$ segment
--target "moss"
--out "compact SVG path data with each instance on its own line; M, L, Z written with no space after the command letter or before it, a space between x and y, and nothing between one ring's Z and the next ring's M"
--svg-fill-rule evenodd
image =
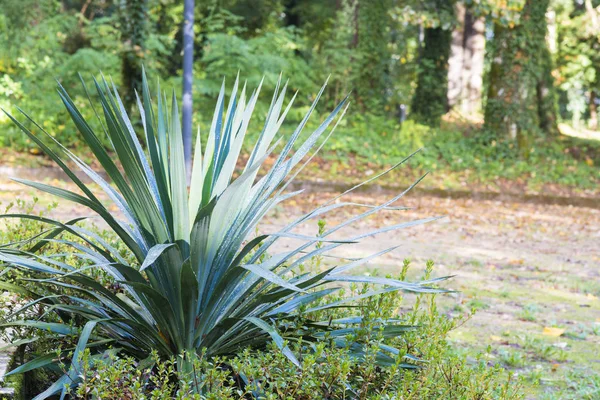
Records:
M56 380L57 376L49 371L41 369L37 369L21 374L11 375L5 378L5 386L14 389L14 395L7 399L14 400L28 400L33 398L47 388L48 383ZM26 351L26 345L20 345L13 354L9 364L9 371L21 365L28 360L28 351ZM0 400L5 400L1 395Z
M24 400L26 399L25 395L24 384L25 379L24 374L19 374L15 375L11 375L5 378L5 386L14 389L14 396L7 399L16 400ZM19 347L13 354L9 363L9 371L13 369L17 366L21 364L23 353L23 348ZM0 400L4 400L4 397L0 396Z

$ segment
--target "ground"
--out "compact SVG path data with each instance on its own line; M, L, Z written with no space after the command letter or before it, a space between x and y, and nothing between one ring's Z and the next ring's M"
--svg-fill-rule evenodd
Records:
M486 351L490 363L500 362L523 377L527 393L533 398L583 398L586 390L600 390L600 252L598 246L600 238L600 209L499 201L442 198L420 195L416 189L414 195L408 195L398 203L414 208L408 211L383 213L357 225L346 233L350 236L352 230L363 232L404 221L442 215L446 218L423 225L378 236L355 246L349 256L363 256L400 244L399 250L380 258L369 267L381 274L398 272L404 258L410 258L416 266L423 267L427 258L436 261L437 276L456 275L446 285L460 292L442 298L442 304L450 315L477 308L475 315L452 334L452 340L464 349ZM317 196L313 193L279 213L270 223L277 225L312 207ZM394 194L380 191L351 196L352 202L384 202ZM302 226L304 233L316 233L316 225ZM341 220L341 215L334 215L327 219L330 226ZM318 198L327 198L335 194L319 192ZM586 374L592 375L589 385L583 380ZM576 381L579 392L572 387Z
M445 216L439 220L403 230L385 233L353 246L344 256L368 255L395 245L401 245L397 250L380 258L363 269L363 273L393 274L398 272L404 258L412 259L415 275L429 258L436 262L435 275L455 275L444 285L458 292L441 297L441 308L451 316L477 309L473 317L453 332L451 338L457 348L473 357L483 351L489 363L500 363L520 376L528 398L598 398L584 396L596 390L596 396L600 396L600 205L588 202L588 207L537 204L506 196L501 200L480 200L434 196L416 189L394 204L412 207L406 211L386 211L341 231L339 237L345 237L405 221L434 216ZM262 229L268 232L336 195L325 186L308 184L305 193L289 201L268 218ZM0 176L0 202L5 204L17 198L30 199L35 192L8 180ZM348 196L346 200L361 203L381 203L393 197L395 193L380 189L370 189ZM66 219L79 214L90 214L79 207L62 202L54 212L55 216ZM350 208L338 211L327 218L327 226L333 226L344 217L362 211ZM313 235L317 232L316 220L299 227L298 232ZM52 177L49 183L62 186L67 184ZM40 203L48 203L50 198L42 195Z

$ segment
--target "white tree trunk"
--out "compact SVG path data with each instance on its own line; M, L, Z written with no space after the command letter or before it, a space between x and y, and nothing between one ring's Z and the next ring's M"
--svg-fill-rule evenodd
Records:
M482 97L484 60L485 52L485 18L476 18L459 3L456 10L458 25L453 32L452 39L451 54L449 63L448 82L449 80L448 100L450 107L467 116L471 116L480 112L482 107L481 101Z
M465 16L465 6L459 3L456 7L457 26L452 33L452 40L450 53L450 57L448 63L448 104L450 108L454 108L461 103L461 95L463 91L463 76L464 52L464 30L465 26L464 22Z
M464 52L463 75L463 89L461 107L462 112L468 115L472 115L481 111L482 107L483 71L484 67L485 47L485 22L484 18L474 18L468 11L465 16L465 29Z

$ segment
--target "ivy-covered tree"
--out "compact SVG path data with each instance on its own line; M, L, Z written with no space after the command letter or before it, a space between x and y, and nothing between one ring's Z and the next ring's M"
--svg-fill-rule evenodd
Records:
M439 125L441 117L448 109L448 64L452 39L452 27L455 22L455 0L432 0L422 3L425 14L429 16L425 20L428 25L424 28L423 42L420 51L417 84L412 101L412 115L416 120L432 126Z
M135 90L141 93L142 85L142 67L145 54L146 42L149 34L148 13L148 0L121 0L119 10L119 17L121 36L123 46L121 55L122 60L121 69L121 87L126 107L131 109L135 102Z
M517 139L519 147L526 148L532 135L540 132L550 135L558 134L557 119L556 97L552 75L553 61L546 42L547 28L546 14L550 0L527 0L522 9L520 19L517 24L503 24L500 20L495 21L493 44L490 48L492 61L489 79L488 97L485 112L485 127L499 136L507 136Z
M296 0L293 10L295 14L294 18L300 28L305 32L311 32L305 36L305 50L301 52L302 56L312 67L312 73L316 82L330 80L322 100L330 106L337 104L352 90L355 83L353 79L355 70L353 61L356 57L356 49L353 48L356 29L354 21L355 11L355 0L328 0L320 2L309 0Z
M386 90L389 85L389 65L390 55L389 50L390 8L392 4L390 0L374 0L367 2L354 1L354 35L352 39L352 46L355 50L353 64L353 84L356 98L363 109L378 114L383 114L386 103L386 99L389 95Z

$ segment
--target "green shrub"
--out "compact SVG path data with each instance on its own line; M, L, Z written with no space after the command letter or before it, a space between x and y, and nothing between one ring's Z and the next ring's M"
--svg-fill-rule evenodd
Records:
M155 353L156 362L153 367L145 367L132 358L109 356L105 359L83 363L82 382L73 392L76 398L85 399L97 398L108 399L193 399L192 387L194 380L206 388L203 399L234 399L252 397L259 399L509 399L522 398L517 380L499 367L488 367L483 358L470 361L455 352L447 342L448 331L465 322L466 316L452 321L437 311L435 298L419 296L411 308L399 293L390 293L381 298L372 298L361 302L363 315L373 321L397 313L402 304L410 308L399 316L407 322L416 323L421 327L403 337L404 345L416 348L426 362L419 369L409 370L402 368L402 357L395 360L397 364L381 369L374 360L383 339L375 333L368 348L372 355L362 360L353 357L351 353L324 341L317 344L314 351L300 358L302 369L295 369L273 343L265 351L257 352L246 349L231 357L207 357L204 353L194 361L193 373L181 377L175 367L176 359L160 360ZM179 386L173 385L176 381L185 382ZM364 287L360 291L371 289Z

